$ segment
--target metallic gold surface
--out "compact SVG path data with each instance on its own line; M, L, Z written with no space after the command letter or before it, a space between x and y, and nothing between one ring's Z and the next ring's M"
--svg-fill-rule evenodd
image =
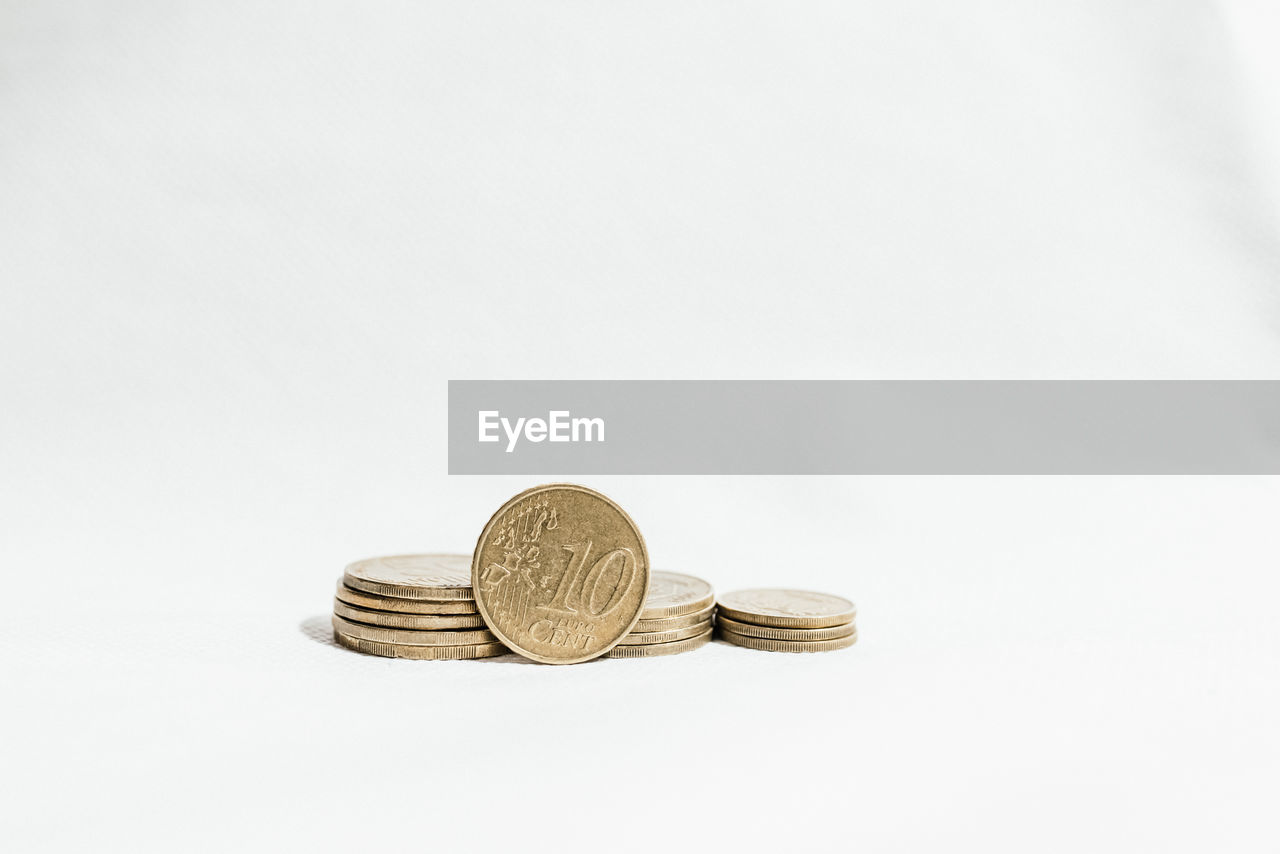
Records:
M856 627L854 623L831 627L810 629L792 629L758 626L733 620L721 615L717 617L716 624L723 630L746 636L778 640L795 641L815 641L840 639L856 632Z
M822 628L852 623L857 613L853 603L842 597L816 592L785 589L752 589L732 592L721 597L717 603L719 615L750 624L780 628Z
M479 609L491 630L512 649L538 662L565 664L590 660L612 649L632 628L644 607L650 579L648 554L642 536L628 515L618 505L598 492L574 484L550 484L527 490L507 501L491 518L478 539L471 566L471 580Z
M489 630L419 630L384 628L351 621L335 614L332 618L334 630L348 636L372 642L417 646L453 646L496 642L497 638Z
M470 600L474 598L470 577L470 557L463 555L439 554L423 554L379 557L358 561L347 566L344 571L344 582L348 587L383 596L439 601L448 600Z
M385 657L422 660L449 660L474 659L498 656L511 651L500 643L489 643L454 646L416 646L384 643L365 640L334 631L334 640L338 645L360 652Z
M429 614L446 615L479 614L473 600L433 601L382 596L346 587L339 579L336 594L337 599L354 606L405 614Z
M639 619L632 629L632 633L643 632L664 631L694 625L711 619L714 614L715 605L690 614L669 617L652 619Z
M684 615L705 610L713 606L715 599L713 589L709 583L694 576L666 571L653 571L649 590L640 619L645 621Z
M732 644L757 650L779 652L821 652L847 648L855 644L858 637L856 630L851 634L842 638L820 641L786 641L746 636L725 630L721 627L718 631L720 638Z
M483 617L479 613L456 615L402 614L356 607L335 599L334 604L334 613L343 618L373 626L415 630L450 630L484 628Z
M610 658L642 658L678 654L696 649L706 644L712 638L712 630L707 630L703 633L687 639L666 643L631 646L617 645L604 656Z
M627 646L646 645L676 641L685 639L699 635L711 629L712 625L709 620L692 626L662 631L642 633L631 632L620 641L619 646Z

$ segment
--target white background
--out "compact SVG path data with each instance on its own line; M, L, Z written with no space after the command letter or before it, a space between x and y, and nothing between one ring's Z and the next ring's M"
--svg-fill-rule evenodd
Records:
M469 550L491 511L530 480L446 476L445 407L448 378L1280 378L1280 367L1276 13L1256 2L548 3L9 3L0 4L0 564L3 568L0 836L7 850L678 850L705 847L895 851L1257 850L1274 848L1280 685L1275 478L594 478L639 522L657 566L703 575L720 589L785 584L846 594L859 602L860 645L840 654L783 657L715 644L681 657L554 668L503 660L445 663L390 662L337 649L325 639L332 586L346 561L378 553Z

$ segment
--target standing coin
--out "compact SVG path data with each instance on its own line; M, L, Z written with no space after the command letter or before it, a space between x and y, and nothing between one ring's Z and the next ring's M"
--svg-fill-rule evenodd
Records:
M716 621L719 628L723 631L746 636L789 641L816 641L838 639L856 633L856 628L853 623L826 628L804 629L788 629L754 625L737 621L720 615Z
M350 564L344 571L344 583L349 587L378 595L413 599L438 600L470 600L474 598L470 578L470 558L464 555L440 554L422 554L371 558Z
M491 518L479 537L471 566L471 579L480 612L491 630L512 649L538 662L563 664L587 661L608 652L630 631L642 611L649 586L649 561L643 538L629 516L612 500L588 488L570 484L553 484L532 488L508 500Z
M851 623L857 614L853 603L841 597L817 592L783 589L754 589L733 592L722 596L718 603L718 614L741 622L780 628L822 628Z
M713 588L704 580L688 575L666 571L653 571L649 591L641 616L641 620L652 620L683 615L704 610L712 606L715 600Z

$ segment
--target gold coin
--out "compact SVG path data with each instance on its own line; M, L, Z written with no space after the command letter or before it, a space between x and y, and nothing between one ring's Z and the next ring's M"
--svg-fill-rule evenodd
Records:
M483 618L479 614L449 615L436 615L402 614L356 607L348 605L336 598L334 604L334 613L346 619L374 626L419 630L442 630L484 628Z
M842 649L852 646L857 642L858 636L856 630L851 634L842 638L819 641L788 641L746 636L720 629L720 638L732 644L758 650L780 652L818 652Z
M852 623L833 627L810 629L789 629L760 626L739 622L723 616L717 616L717 625L723 630L752 637L790 641L815 641L840 639L856 632L856 626Z
M663 631L639 633L633 631L623 638L619 645L632 646L671 642L686 639L700 634L711 629L711 624L709 620L695 625L687 627Z
M486 524L477 542L470 572L478 606L491 630L512 649L533 660L546 663L566 664L590 660L610 650L630 631L641 614L649 585L649 562L644 540L630 517L614 502L594 490L571 484L550 484L527 490L507 501Z
M348 587L383 596L439 601L446 600L470 600L474 598L470 577L470 557L463 555L437 554L421 554L370 558L350 564L344 569L344 582Z
M430 614L447 615L478 614L474 600L432 601L380 596L346 587L340 579L337 588L336 597L349 605L404 614Z
M671 617L651 619L639 619L632 629L632 633L643 632L662 631L689 626L708 621L713 616L715 605L690 614Z
M510 651L502 644L498 642L455 646L418 646L394 644L363 640L334 631L334 641L340 645L359 652L386 657L422 660L448 660L475 659L502 655Z
M654 571L651 576L650 587L640 619L646 621L678 616L701 611L713 606L715 600L713 588L706 581L689 575L665 571Z
M708 629L702 633L691 638L666 643L632 646L617 645L604 656L608 658L637 658L661 656L676 654L696 649L706 644L712 638L712 630Z
M331 619L335 631L363 640L384 643L418 646L452 646L495 642L497 638L487 630L456 631L438 630L420 630L385 628L351 621L335 614Z
M724 595L718 602L718 614L742 622L779 628L824 628L850 623L856 617L856 609L853 603L839 596L808 591L781 589L755 589L738 591Z

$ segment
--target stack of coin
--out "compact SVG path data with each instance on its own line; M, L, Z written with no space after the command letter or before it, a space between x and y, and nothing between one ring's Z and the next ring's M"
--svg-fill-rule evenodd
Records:
M710 640L715 606L714 590L706 581L689 575L655 570L651 576L650 585L640 617L631 630L606 656L613 658L635 658L675 654L698 648Z
M359 652L388 657L435 660L481 658L505 654L508 650L487 627L476 606L471 583L471 556L431 554L372 558L349 564L338 584L333 616L334 642Z
M721 597L716 618L720 638L732 644L759 650L785 652L817 652L847 648L857 642L856 609L852 602L839 596L807 591L779 589L754 589L734 592Z

